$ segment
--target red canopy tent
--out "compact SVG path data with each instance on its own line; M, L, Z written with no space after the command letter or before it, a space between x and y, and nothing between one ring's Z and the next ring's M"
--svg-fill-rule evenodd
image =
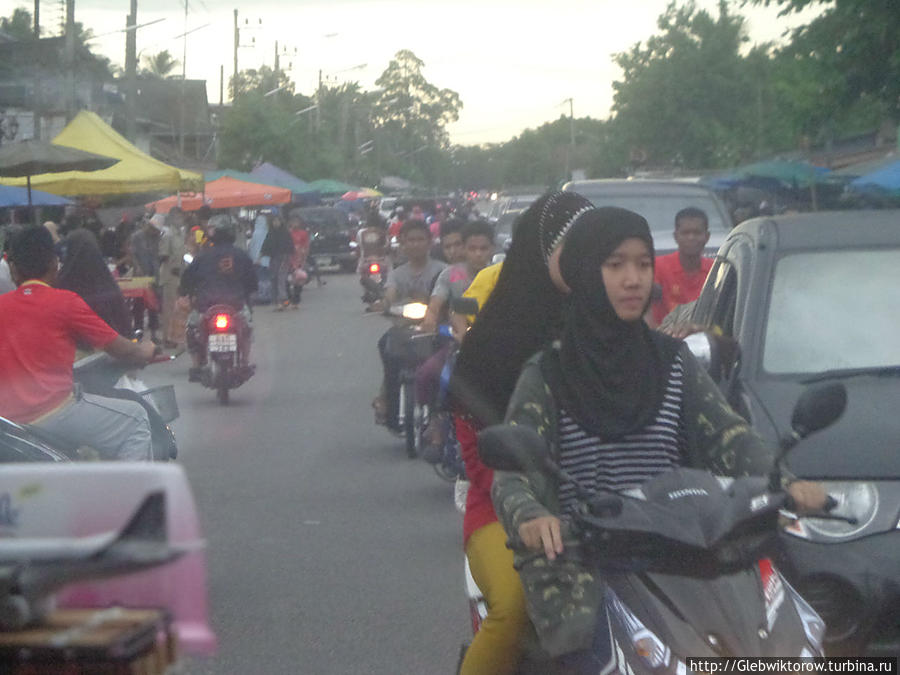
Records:
M204 193L180 193L146 205L155 209L156 213L166 213L172 208L178 206L185 211L195 211L205 204L214 209L241 207L265 206L289 203L291 199L291 190L280 187L248 182L224 176L216 180L206 183Z

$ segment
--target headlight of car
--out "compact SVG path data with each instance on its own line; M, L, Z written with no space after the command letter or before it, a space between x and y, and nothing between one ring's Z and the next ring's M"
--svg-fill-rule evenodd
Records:
M856 481L840 482L823 481L822 484L826 492L837 501L837 505L830 514L855 519L855 524L840 520L828 520L813 518L804 518L785 530L795 536L822 541L837 541L855 536L867 528L875 518L879 507L879 491L873 483Z

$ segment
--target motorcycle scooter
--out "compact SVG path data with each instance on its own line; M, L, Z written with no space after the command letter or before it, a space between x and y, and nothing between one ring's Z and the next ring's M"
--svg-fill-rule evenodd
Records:
M201 352L200 362L205 364L200 376L201 385L216 390L218 403L225 405L229 402L231 389L237 388L250 379L255 372L255 365L248 364L251 328L238 310L229 305L219 304L211 307L203 313L199 326L189 331L189 344L191 349Z
M837 421L846 405L846 390L839 384L807 390L797 403L792 420L793 433L781 442L782 451L771 477L723 478L701 470L681 468L658 475L633 490L589 493L549 458L544 440L530 427L497 425L479 433L479 452L486 465L501 471L540 471L575 485L578 504L570 525L590 565L598 570L605 583L592 653L599 673L690 673L689 657L822 657L825 623L771 564L780 516L793 505L780 487L781 463L786 452L804 437ZM479 625L485 609L469 573L473 628ZM804 517L846 520L825 512ZM545 661L534 672L552 672L552 665ZM530 673L534 663L523 666ZM830 499L826 510L837 504Z
M389 268L389 262L386 258L380 257L367 257L362 264L360 272L360 283L364 290L362 297L362 302L367 305L366 312L372 311L372 305L376 302L384 298L385 287Z
M176 459L178 452L175 436L169 424L180 416L173 386L167 385L146 389L135 387L136 382L127 376L135 366L118 361L104 352L98 352L79 359L73 366L73 379L79 389L84 392L106 397L131 400L141 405L145 410L150 424L152 460L157 463ZM39 443L43 443L73 460L84 459L80 448L68 439L63 438L32 425L16 425L23 434L34 437ZM176 357L159 354L150 363L161 363L170 361Z

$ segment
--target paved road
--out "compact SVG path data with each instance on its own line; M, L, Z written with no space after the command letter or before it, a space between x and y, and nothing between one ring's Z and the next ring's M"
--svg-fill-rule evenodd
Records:
M329 275L326 287L307 286L300 311L275 313L268 306L256 309L254 359L258 366L255 378L233 393L231 405L219 407L213 391L187 382L188 356L144 372L149 384L174 380L182 416L175 424L182 461L193 486L208 543L212 624L222 644L218 658L188 664L190 673L264 674L331 673L437 674L454 672L459 645L468 632L468 613L462 589L461 518L452 506L452 486L440 481L427 463L407 460L400 440L373 424L370 402L381 376L375 343L388 324L382 317L364 317L355 277Z

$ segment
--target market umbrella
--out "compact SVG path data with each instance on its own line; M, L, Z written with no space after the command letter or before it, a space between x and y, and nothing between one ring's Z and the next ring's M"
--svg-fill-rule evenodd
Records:
M146 205L155 209L156 213L167 213L171 208L178 206L185 211L195 211L205 204L214 209L278 205L291 202L291 191L285 188L243 181L226 175L216 180L206 183L204 193L174 195Z
M361 189L348 191L341 196L341 199L345 201L353 201L361 199L370 199L382 197L382 193L370 188L359 188Z
M309 183L309 187L323 194L335 195L339 195L352 190L356 190L356 187L336 180L328 179L319 179Z
M70 171L94 171L107 168L117 163L119 159L38 140L26 140L0 147L0 177L27 177L28 206L33 206L31 183L31 176L49 173L58 173Z
M29 196L26 188L10 186L0 185L0 208L18 206L29 205ZM32 204L39 206L58 206L71 204L71 201L63 197L38 190L32 190L31 194L32 198Z
M865 174L850 182L851 187L859 189L875 188L891 192L896 192L900 191L900 160L896 160L878 170Z

